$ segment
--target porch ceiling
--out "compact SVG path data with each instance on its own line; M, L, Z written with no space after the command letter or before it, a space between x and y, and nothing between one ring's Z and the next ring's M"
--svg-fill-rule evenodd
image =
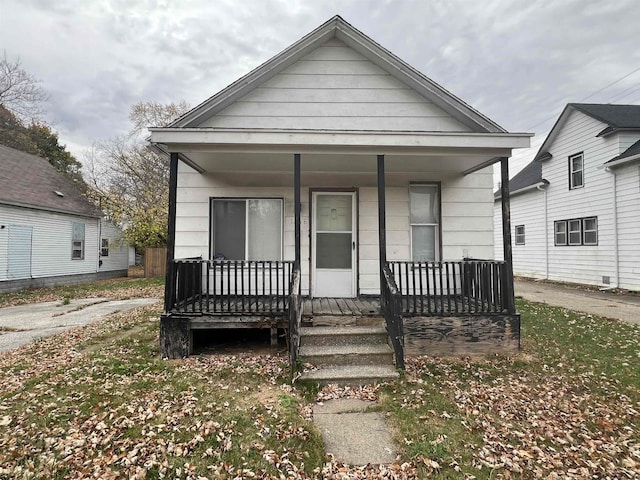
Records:
M371 174L376 172L376 155L385 154L386 171L390 173L423 174L429 173L444 175L468 173L496 162L500 157L510 157L514 148L529 147L531 134L435 132L370 132L314 131L259 131L203 129L163 128L152 130L151 142L167 152L179 152L190 165L202 172L231 173L247 173L254 172L290 174L293 168L293 153L301 153L301 172L324 174Z

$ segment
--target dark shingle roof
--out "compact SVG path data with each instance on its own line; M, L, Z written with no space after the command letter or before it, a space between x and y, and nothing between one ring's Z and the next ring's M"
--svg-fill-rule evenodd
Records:
M542 177L542 165L540 162L533 160L509 181L509 190L511 194L524 188L535 185L542 182L547 183ZM501 194L499 189L494 195L495 198L500 198Z
M2 145L0 145L0 203L25 206L91 217L101 217L100 211L81 195L71 181L59 172L43 158ZM60 192L64 195L60 197L56 192Z
M602 122L607 124L614 129L640 129L640 105L595 104L589 104L571 103L570 106Z
M626 150L621 154L615 157L606 163L614 162L614 161L623 159L640 154L640 140L633 144Z

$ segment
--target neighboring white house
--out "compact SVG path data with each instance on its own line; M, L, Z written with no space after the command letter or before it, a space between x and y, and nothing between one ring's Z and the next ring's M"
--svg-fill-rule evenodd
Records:
M235 290L232 300L242 298L243 304L233 311L236 318L248 308L243 301L247 291L264 293L263 275L271 275L270 262L292 262L301 270L301 295L316 298L353 298L381 293L381 272L388 262L415 261L410 273L415 283L410 291L416 294L422 283L434 293L450 288L450 314L460 291L461 275L439 261L461 261L464 257L491 258L494 250L492 164L502 161L505 168L513 149L529 146L530 134L509 133L337 16L166 127L151 129L151 141L158 149L171 154L176 183L170 195L170 239L175 228L175 250L170 240L169 253L177 258L200 257L207 268L228 270L203 277L207 284L207 301ZM192 287L200 291L201 279L188 262L176 264L178 283L167 282L166 318L185 306L174 300ZM427 271L445 279L438 289L416 263L433 262ZM288 280L275 285L273 291L288 292ZM504 301L511 281L506 274ZM386 218L386 227L380 228L380 215ZM398 286L408 293L406 281ZM231 304L222 298L225 310ZM515 314L511 306L503 312ZM196 308L206 308L201 300Z
M123 240L122 232L107 221L101 221L101 212L88 202L77 190L73 183L58 172L45 159L0 145L0 292L14 291L24 288L80 283L100 279L127 275L128 261L128 246Z
M640 105L584 104L567 104L533 161L510 180L511 225L512 229L514 274L549 280L640 290ZM494 214L496 225L501 221L499 196L497 193ZM496 246L501 243L501 230L496 228ZM494 256L501 259L502 251L497 247Z

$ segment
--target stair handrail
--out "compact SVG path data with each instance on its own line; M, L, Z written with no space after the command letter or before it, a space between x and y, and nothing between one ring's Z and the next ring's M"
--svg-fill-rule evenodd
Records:
M382 268L381 283L381 309L385 319L387 332L391 340L395 355L396 367L400 369L405 369L404 356L404 330L401 303L401 297L393 275L386 261Z

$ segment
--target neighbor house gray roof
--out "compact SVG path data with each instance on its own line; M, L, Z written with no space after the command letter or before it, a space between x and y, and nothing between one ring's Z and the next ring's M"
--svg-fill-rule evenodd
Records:
M542 165L540 162L533 160L509 181L509 189L511 195L526 188L543 183L548 185L548 181L542 178ZM493 197L500 198L502 193L498 190Z
M621 154L615 157L606 163L610 163L619 160L623 160L623 159L632 157L640 154L640 140L633 144Z
M549 154L548 150L563 125L572 111L577 110L601 122L607 126L597 134L600 136L606 136L622 130L640 130L640 105L597 104L569 103L565 107L555 123L547 137L540 148L535 158L538 161L543 161L552 157Z
M75 185L43 158L2 145L0 145L0 204L6 204L40 209L89 217L101 217L101 212L79 193Z

